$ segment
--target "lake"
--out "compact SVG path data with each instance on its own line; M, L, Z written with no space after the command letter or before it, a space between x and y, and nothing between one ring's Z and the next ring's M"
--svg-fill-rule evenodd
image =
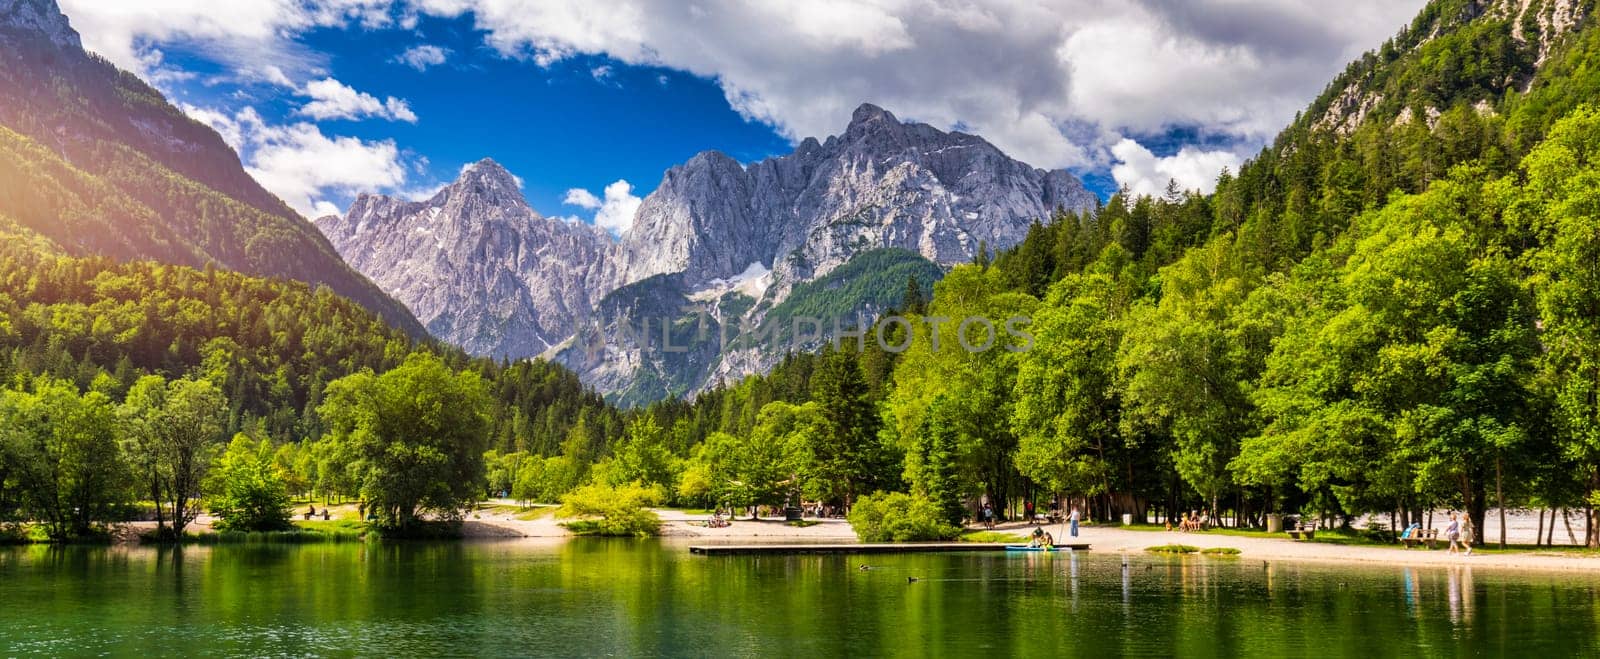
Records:
M2 655L190 654L299 655L449 655L1040 656L1346 657L1504 655L1552 657L1600 655L1600 581L1587 574L1547 574L1449 568L1349 567L1230 558L1131 556L1126 572L1118 554L943 554L864 556L690 556L684 543L578 539L567 542L358 543L310 545L233 545L182 549L29 546L0 548L0 651Z

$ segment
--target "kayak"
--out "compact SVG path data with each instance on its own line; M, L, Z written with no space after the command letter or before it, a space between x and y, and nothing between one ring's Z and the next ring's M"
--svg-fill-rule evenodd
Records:
M1005 549L1008 552L1058 552L1071 551L1071 548L1058 546L1046 547L1037 547L1025 545L1007 545Z

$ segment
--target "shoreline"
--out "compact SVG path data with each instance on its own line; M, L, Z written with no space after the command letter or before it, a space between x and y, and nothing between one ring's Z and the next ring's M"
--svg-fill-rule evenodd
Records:
M1189 532L1166 531L1155 528L1125 528L1117 526L1082 526L1078 538L1070 538L1057 524L1045 528L1065 541L1091 544L1096 554L1147 554L1146 547L1180 543L1202 549L1227 547L1237 549L1239 555L1214 560L1256 560L1340 564L1359 563L1366 567L1471 567L1504 570L1544 572L1600 572L1600 552L1584 552L1576 548L1539 550L1479 548L1470 556L1448 554L1443 543L1436 549L1294 540L1288 538L1234 535L1222 530ZM673 545L706 544L761 545L859 542L847 520L806 518L807 526L793 526L779 518L735 518L728 527L710 528L703 525L710 516L671 509L655 509L662 522L659 540ZM496 500L485 503L463 520L459 541L564 541L578 536L559 524L550 505L525 509L515 502ZM110 545L139 546L138 534L154 525L148 521L120 525ZM326 522L318 519L307 525L315 532L317 524L336 524L356 521L355 505L332 506L333 519ZM1036 525L1019 522L999 523L994 531L1024 536ZM186 531L197 534L212 533L211 519L202 515ZM213 540L185 544L230 544ZM969 527L967 531L980 531L982 527Z

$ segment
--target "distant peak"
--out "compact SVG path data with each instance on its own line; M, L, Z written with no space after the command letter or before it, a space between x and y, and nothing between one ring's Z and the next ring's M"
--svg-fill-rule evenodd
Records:
M488 157L463 167L456 183L473 182L491 183L499 187L505 187L511 189L520 189L520 181L499 163Z
M858 126L877 122L892 123L898 123L894 115L881 107L868 103L863 103L854 110L850 124L848 129L853 129Z
M493 159L486 158L463 167L458 177L447 189L468 192L497 201L508 201L525 206L525 200L520 190L521 186L520 180Z
M0 28L9 28L16 31L28 33L36 33L59 47L68 47L81 50L81 41L77 32L71 27L67 17L63 14L54 0L0 0Z

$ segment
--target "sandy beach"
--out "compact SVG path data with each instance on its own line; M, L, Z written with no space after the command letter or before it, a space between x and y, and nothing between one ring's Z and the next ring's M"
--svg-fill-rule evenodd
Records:
M1167 544L1183 544L1201 548L1226 547L1240 550L1239 560L1285 560L1342 563L1354 562L1408 566L1468 565L1483 568L1554 571L1600 571L1600 554L1545 550L1476 551L1470 556L1448 554L1442 541L1436 549L1391 547L1296 541L1285 537L1251 537L1212 531L1187 533L1084 525L1075 541L1089 543L1096 553L1143 553L1149 547ZM711 528L704 525L709 516L670 509L656 509L662 520L661 536L676 541L763 543L852 542L857 539L848 522L842 519L808 520L808 526L793 526L778 518L736 519L727 527ZM489 501L463 521L463 533L467 539L565 538L572 535L554 514L554 506L524 508L509 499ZM1508 518L1508 541L1519 544L1532 542L1536 522L1519 515ZM355 504L332 506L331 517L336 520L356 520ZM1015 522L999 524L995 530L1025 536L1034 525ZM196 533L210 531L213 519L202 514L187 530ZM154 525L147 522L125 525L122 537L129 539ZM1044 527L1064 541L1068 533L1060 524ZM1490 524L1490 541L1498 539L1496 526ZM1565 529L1557 531L1558 543L1564 541Z

